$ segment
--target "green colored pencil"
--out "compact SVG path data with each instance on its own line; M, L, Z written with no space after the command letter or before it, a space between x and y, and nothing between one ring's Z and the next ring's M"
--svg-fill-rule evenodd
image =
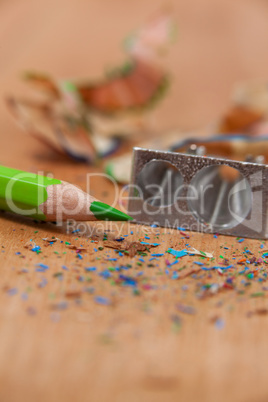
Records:
M133 220L130 216L108 205L99 201L72 184L59 180L2 166L0 166L0 209L10 211L22 215L46 221L60 221L70 219L75 219L78 221L93 220L101 220L122 221Z

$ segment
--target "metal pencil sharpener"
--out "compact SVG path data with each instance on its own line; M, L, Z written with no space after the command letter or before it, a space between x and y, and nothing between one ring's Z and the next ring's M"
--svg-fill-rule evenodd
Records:
M150 225L154 224L165 227L182 228L186 230L210 233L218 233L243 237L260 238L267 238L268 234L267 222L268 182L268 166L263 163L264 159L260 157L255 158L247 156L248 161L242 161L203 155L206 149L199 146L192 146L184 153L173 151L161 151L138 148L134 148L132 171L132 179L129 190L129 197L128 212L134 218L136 222Z

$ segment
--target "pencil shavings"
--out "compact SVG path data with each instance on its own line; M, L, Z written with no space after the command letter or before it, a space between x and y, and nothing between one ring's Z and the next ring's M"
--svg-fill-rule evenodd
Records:
M84 247L77 246L72 244L66 244L66 247L70 249L76 250L78 252L84 252L88 250Z
M47 237L48 238L43 238L42 240L49 243L53 243L58 241L59 240L61 239L54 237L49 238Z
M266 308L257 308L257 309L253 311L249 311L247 314L247 317L250 317L254 315L258 315L263 316L268 315L268 309Z
M66 111L63 103L60 100L59 105L52 101L33 102L25 99L17 99L10 97L7 101L7 106L15 119L23 130L38 140L44 145L48 147L54 152L62 156L67 156L80 162L94 163L97 159L105 157L115 152L121 144L120 138L107 138L102 135L96 130L91 129L90 124L82 114L78 116L74 116L72 112Z
M155 66L141 60L132 60L121 69L116 70L111 76L106 78L102 82L92 85L78 87L78 91L85 105L100 113L111 114L126 111L139 111L139 108L145 108L151 105L158 100L167 88L168 83L168 79L165 73L160 69ZM119 95L117 88L123 89Z
M27 241L24 245L24 248L29 249L31 249L35 246L34 245L31 241Z
M188 250L189 255L190 254L193 255L197 255L202 256L208 258L213 258L213 254L210 253L197 250L193 247L192 246L190 250Z
M259 136L267 134L267 114L268 110L267 105L268 93L267 86L267 82L257 82L252 81L243 83L235 87L232 96L232 104L229 109L218 124L217 131L224 134L237 133L243 133L249 136Z
M79 290L75 291L77 290L72 290L74 291L66 291L65 293L65 297L68 298L73 299L77 299L81 298L82 294L83 293Z
M139 252L149 251L147 250L152 247L154 246L150 244L146 245L139 242L127 242L126 240L120 243L116 241L105 241L104 245L109 248L113 248L113 249L125 251L125 254L132 258L133 257Z
M35 73L30 72L25 75L26 82L36 90L39 100L17 99L11 96L7 101L7 106L21 127L28 133L59 154L66 155L76 160L92 163L115 152L122 143L122 138L136 133L145 127L144 116L144 111L155 105L156 101L162 98L168 86L169 79L167 73L158 61L158 56L167 46L170 41L173 23L171 16L166 13L162 13L132 35L127 41L126 51L127 59L123 66L110 71L101 80L75 81L58 80L45 74Z
M167 253L171 254L177 258L180 258L184 256L188 255L188 251L186 249L182 250L174 250L176 249L169 248L167 251Z
M229 110L220 123L219 132L222 133L241 133L250 132L253 126L262 121L263 117L263 114L250 108L246 106L240 105L235 105Z
M167 253L171 254L177 258L180 258L187 255L198 255L203 257L212 258L213 258L213 256L212 254L207 252L199 251L192 247L192 248L188 250L186 249L181 250L177 250L170 248L167 251Z

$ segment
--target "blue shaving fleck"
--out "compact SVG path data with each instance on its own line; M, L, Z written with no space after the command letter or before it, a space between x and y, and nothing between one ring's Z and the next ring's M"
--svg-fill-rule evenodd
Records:
M139 243L146 245L157 246L161 244L159 243L151 243L142 241Z
M178 279L179 277L179 276L178 272L174 271L176 272L173 272L171 279Z
M230 266L216 266L208 267L208 268L206 267L202 267L202 270L209 271L209 270L218 269L225 270L230 269L234 267L233 265L228 265Z
M94 299L97 304L104 305L108 305L110 304L110 300L107 298L100 296L96 296Z
M42 248L40 246L36 246L32 248L31 251L36 252L40 250Z
M180 262L178 261L180 260L175 260L175 261L169 264L169 266L172 266Z
M17 288L12 288L7 291L7 292L9 296L12 296L17 294L18 292Z
M177 258L183 257L184 256L188 254L188 251L186 249L182 250L177 250L170 248L167 251L167 253L169 253L173 255Z
M36 272L45 272L48 268L49 270L49 266L41 263L37 264L36 265Z
M222 330L224 328L225 324L224 320L220 318L218 318L215 322L215 326L218 330Z
M112 276L110 271L109 270L105 270L101 272L100 271L99 276L100 276L104 278L105 279L107 279L111 277Z
M115 241L120 242L124 240L124 237L119 237L121 238L116 238Z
M119 277L120 280L122 280L124 285L127 286L136 287L137 285L137 281L131 277L120 274Z

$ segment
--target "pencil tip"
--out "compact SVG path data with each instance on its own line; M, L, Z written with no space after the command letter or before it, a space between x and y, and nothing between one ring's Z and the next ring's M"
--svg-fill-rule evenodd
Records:
M99 201L95 201L91 203L90 210L98 220L122 221L128 221L133 220L133 218L119 210L110 206L110 205L104 203Z

